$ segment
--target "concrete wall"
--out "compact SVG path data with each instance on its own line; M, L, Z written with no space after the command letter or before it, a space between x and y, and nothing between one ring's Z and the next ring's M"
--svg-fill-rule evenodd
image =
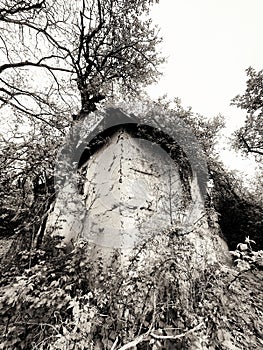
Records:
M87 239L93 241L101 246L115 248L129 248L141 240L157 233L165 227L174 223L179 220L179 216L182 211L182 188L177 165L161 147L153 144L148 141L134 138L123 130L119 130L102 149L92 156L86 165L86 179L84 189L84 196L86 211L82 236Z
M122 254L127 257L134 246L143 240L153 237L163 231L175 227L181 227L184 233L188 232L188 237L196 248L198 260L202 259L208 249L216 253L210 258L216 261L218 251L222 255L227 249L225 242L218 236L218 232L212 232L208 225L203 200L195 173L189 180L192 200L186 206L184 193L179 171L179 164L174 160L158 145L143 139L135 138L122 126L109 138L107 142L87 159L80 169L82 176L83 190L79 191L76 186L78 174L71 174L60 190L52 211L49 216L46 227L46 232L52 235L59 235L64 237L63 242L68 245L80 238L94 243L94 257L100 255L107 259L116 248L120 249Z

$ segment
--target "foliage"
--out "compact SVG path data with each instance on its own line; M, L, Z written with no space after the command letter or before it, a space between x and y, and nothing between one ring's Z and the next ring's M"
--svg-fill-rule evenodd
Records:
M53 131L51 134L51 128L44 128L36 123L25 133L17 124L14 129L0 135L0 162L1 166L0 177L0 193L1 197L0 212L0 236L10 236L20 231L30 227L32 230L32 224L40 222L53 194L52 185L52 177L56 154L56 150L61 142L59 135L55 135ZM39 129L35 128L39 125Z
M263 207L263 187L262 166L259 165L258 169L253 179L251 179L251 192L254 199L257 203Z
M234 258L235 265L237 266L240 271L253 269L254 268L262 269L263 267L263 252L262 250L258 251L256 251L251 247L255 247L256 242L252 240L247 236L244 243L239 243L236 250L231 252Z
M181 120L187 125L188 125L191 131L199 141L206 156L214 155L215 147L219 137L219 133L225 125L223 116L219 115L212 118L207 118L192 111L191 107L186 108L182 107L181 101L178 97L172 100L168 99L165 95L156 100L152 100L147 96L141 96L139 100L138 99L129 104L127 101L122 102L118 101L113 103L128 113L132 113L136 115L143 115L146 121L154 117L159 115L164 119L165 123L171 127L171 131L181 127L174 122L175 116ZM183 131L180 128L179 130L183 135Z
M232 100L232 104L237 106L239 108L246 110L247 114L244 127L243 125L239 130L235 132L235 142L234 144L237 149L241 149L245 154L253 154L259 161L262 159L263 151L263 80L263 70L256 72L257 71L250 66L246 71L248 78L246 92L242 95L238 95Z
M253 193L253 191L246 188L237 174L226 170L220 162L210 159L209 164L209 171L211 178L213 181L213 187L210 194L213 206L218 213L218 218L220 227L230 249L234 249L238 243L244 241L246 236L250 236L256 243L256 249L259 250L263 249L262 231L263 223L262 203L258 199L258 193Z
M260 335L260 328L262 324L262 300L260 262L262 268L262 255L247 261L246 270L218 264L211 265L204 260L200 265L193 264L194 249L187 237L178 227L143 243L135 249L132 256L125 267L120 265L121 257L117 251L112 256L112 262L94 258L94 246L80 241L69 256L56 247L54 240L35 253L35 265L15 276L6 270L3 277L0 300L1 308L1 349L113 349L118 350L130 349L134 346L138 349L221 349L253 349L261 347L263 340ZM28 253L21 252L21 262L28 264L29 260ZM233 256L240 251L240 246Z

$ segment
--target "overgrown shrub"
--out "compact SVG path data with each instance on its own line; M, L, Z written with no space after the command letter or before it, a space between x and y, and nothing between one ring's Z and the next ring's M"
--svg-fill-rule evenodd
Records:
M161 234L142 244L135 249L131 258L120 266L121 258L117 250L112 256L112 260L107 262L107 268L103 259L93 260L92 255L93 247L90 243L79 242L72 253L66 254L52 243L35 252L35 265L14 276L13 272L6 271L3 277L0 297L1 323L1 338L0 349L20 350L27 349L49 350L62 349L66 350L133 349L181 349L259 349L263 344L262 336L260 330L263 324L262 301L263 292L261 288L262 274L262 255L255 253L256 257L249 260L246 256L253 255L253 251L245 251L241 245L233 254L234 258L248 262L245 269L237 260L237 268L216 263L212 265L205 262L197 266L193 265L194 248L186 236L175 231ZM21 257L21 261L30 262L26 251Z

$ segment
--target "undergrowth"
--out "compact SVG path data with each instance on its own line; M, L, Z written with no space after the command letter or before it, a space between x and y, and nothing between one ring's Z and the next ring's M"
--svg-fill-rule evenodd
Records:
M111 261L107 261L107 268L102 257L95 261L92 257L93 246L86 242L79 242L69 255L64 252L50 239L41 249L30 253L26 251L20 253L20 265L24 266L23 273L21 269L5 270L2 277L0 297L0 349L15 350L33 349L38 350L95 350L108 349L115 350L138 349L142 350L151 349L259 349L263 347L262 328L263 323L262 296L262 252L253 253L250 240L239 246L233 254L234 266L223 265L218 263L195 265L193 247L186 237L170 232L165 238L161 235L137 247L124 265L120 265L121 257L119 251L113 252Z

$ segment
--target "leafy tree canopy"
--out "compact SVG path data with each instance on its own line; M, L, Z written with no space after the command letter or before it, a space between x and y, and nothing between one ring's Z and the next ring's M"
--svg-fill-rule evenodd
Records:
M238 95L232 100L232 104L242 109L246 110L247 114L246 118L245 123L240 129L235 132L234 146L242 151L246 154L253 154L258 161L262 160L263 152L263 70L257 71L250 66L246 71L248 78L246 91L242 95Z

